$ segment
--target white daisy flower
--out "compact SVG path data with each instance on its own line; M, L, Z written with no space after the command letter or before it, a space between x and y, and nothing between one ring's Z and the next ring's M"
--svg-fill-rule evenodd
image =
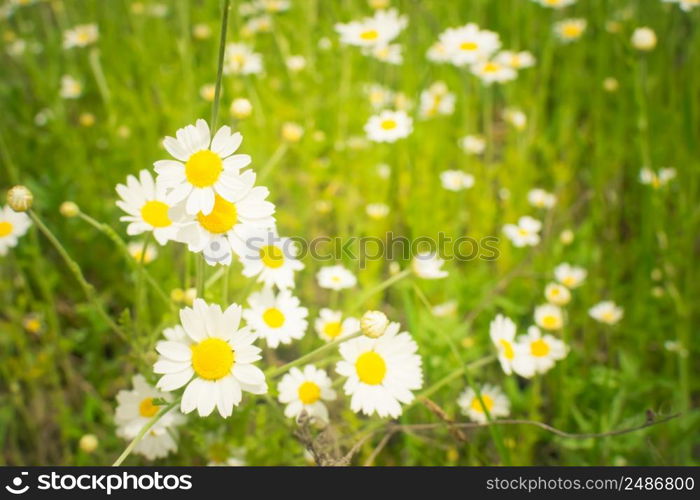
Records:
M567 19L557 23L554 26L555 33L562 41L567 42L575 41L581 37L585 31L587 26L587 21L584 19L576 18L574 19Z
M69 49L75 47L85 47L97 41L99 34L98 26L95 24L86 24L82 25L78 25L63 32L63 49Z
M657 43L657 37L655 32L651 28L645 27L639 27L641 28L636 28L632 35L631 40L632 46L636 49L642 51L649 51L654 49Z
M351 397L351 411L368 415L376 413L381 417L397 418L402 412L401 403L406 404L411 403L415 397L411 391L420 389L423 383L422 362L417 352L418 346L407 332L399 333L400 324L390 323L383 335L375 339L365 336L360 337L343 342L338 348L343 359L336 364L336 371L347 379L343 387L345 394Z
M569 303L571 299L571 294L568 288L564 286L557 283L548 283L545 288L545 297L548 302L558 306L563 306Z
M501 51L495 56L494 61L498 63L509 67L516 70L528 68L535 65L535 57L528 51Z
M325 288L333 290L340 290L354 287L357 283L357 277L349 270L341 265L335 265L333 266L327 266L322 268L317 272L316 276L318 283L321 288Z
M377 220L385 218L389 214L390 210L389 206L383 203L371 203L366 205L365 210L368 216L373 219Z
M320 337L327 341L334 341L348 336L360 330L360 322L357 318L351 317L343 318L343 312L334 310L323 308L319 312L319 316L315 321L314 326L316 331Z
M524 112L518 109L514 108L505 108L503 117L507 123L508 123L518 130L522 130L526 127L527 123L527 117Z
M209 126L205 120L198 119L195 125L189 125L178 130L175 137L166 137L163 142L163 146L176 160L159 160L154 163L155 170L158 174L158 182L169 190L167 200L169 204L176 204L186 199L186 212L191 215L201 212L205 215L211 214L214 208L216 194L227 202L237 201L244 193L248 192L252 183L245 181L239 173L241 169L249 165L251 161L250 155L233 153L239 148L243 138L239 132L232 134L229 126L222 126L212 139Z
M466 153L478 155L482 154L485 150L486 146L486 142L484 137L479 135L467 135L460 139L459 144L462 150Z
M558 360L565 358L568 353L568 349L565 343L549 334L542 335L540 329L535 326L530 326L526 335L519 337L518 342L524 346L533 361L536 373L542 374L550 370Z
M503 229L504 233L516 247L533 246L537 245L540 241L539 231L541 230L542 226L541 222L529 216L521 216L517 224L506 224Z
M341 43L348 45L363 47L368 47L385 46L395 39L407 25L408 21L407 17L399 15L396 9L389 9L376 11L373 17L367 17L359 21L353 21L345 24L339 23L335 25L335 30L340 36Z
M259 11L263 11L271 14L275 14L283 12L288 11L292 3L288 0L258 0L254 2Z
M440 173L440 178L443 189L456 192L471 188L474 184L475 180L473 175L457 170L447 170Z
M602 301L589 309L589 315L594 319L600 322L612 325L616 324L622 319L624 312L622 308L618 306L612 301Z
M414 274L420 278L427 279L440 279L448 276L448 272L443 270L442 267L444 265L445 261L439 257L436 253L428 251L423 252L418 252L411 261L411 268Z
M660 169L658 173L647 167L644 167L640 170L639 179L642 184L649 185L656 189L664 186L676 176L676 169L667 167Z
M471 72L478 77L487 85L494 83L503 83L514 80L517 76L517 71L509 66L493 60L484 60L476 63L471 66Z
M459 397L457 402L461 409L463 414L467 416L473 421L480 423L486 423L488 420L484 406L492 419L509 416L510 410L510 405L509 401L503 392L497 386L486 384L480 388L480 400L473 389L467 388Z
M78 80L69 75L63 75L61 78L61 85L59 93L60 97L66 99L75 99L79 98L82 94L83 88L82 83Z
M534 375L535 366L532 360L522 345L516 342L515 338L516 334L516 325L511 319L499 313L490 324L489 331L490 338L497 350L499 362L505 374L509 375L514 372L523 377L528 378Z
M0 256L6 255L9 249L16 246L19 238L25 234L31 225L31 219L25 212L16 212L6 205L0 209Z
M376 115L372 116L365 125L364 129L369 139L375 142L384 142L393 143L399 139L407 137L413 131L413 126L412 119L402 110L395 111L389 110L385 110Z
M440 81L434 83L427 89L421 92L420 99L420 116L423 118L429 118L441 115L450 115L454 112L456 99L455 94L450 92L444 82Z
M332 382L325 370L319 369L312 365L306 365L303 369L293 368L282 378L278 386L279 395L277 400L286 405L284 413L288 418L297 418L302 412L306 412L311 419L329 422L328 410L323 401L334 401L338 395L332 388Z
M285 63L288 69L293 72L298 72L303 70L306 66L306 58L302 55L291 55L286 59Z
M162 392L149 385L142 375L136 375L132 378L133 390L120 390L115 397L118 404L115 414L115 422L117 426L117 436L127 440L133 440L141 430L163 408L153 404L154 400L159 399L170 402L173 398L170 394ZM184 417L175 409L171 410L157 421L134 447L133 452L145 456L149 461L164 457L177 450L175 427L184 421Z
M676 2L682 10L688 12L697 7L700 6L700 0L675 0Z
M564 321L562 309L558 306L553 304L544 304L535 308L534 315L535 323L542 328L549 331L559 330L563 327Z
M365 85L364 92L366 94L373 109L382 109L390 105L394 101L395 94L392 90L379 84L374 83L372 84Z
M540 208L552 208L556 203L556 197L555 195L544 190L545 189L536 188L529 191L527 197L528 201L533 207Z
M257 337L246 327L240 328L241 307L234 303L224 311L217 305L208 305L203 299L196 299L192 308L185 308L180 311L180 318L183 328L164 332L168 340L157 342L156 349L161 356L154 366L154 373L163 374L157 384L158 389L172 391L185 386L180 408L183 413L190 413L196 408L200 416L208 416L216 407L223 418L231 416L234 407L240 404L243 390L255 394L267 393L267 386L263 372L252 364L260 359L260 349L253 344Z
M276 231L264 231L251 236L245 239L245 249L240 251L240 259L243 265L242 274L247 277L257 276L257 282L262 282L265 287L277 286L279 289L294 288L294 273L304 268L304 264L297 259L298 248L292 239L278 236Z
M157 257L158 253L155 247L149 245L146 249L145 255L143 254L144 244L143 242L136 241L132 241L127 244L127 249L130 255L138 262L142 262L145 264L152 262Z
M132 175L127 176L126 184L117 184L116 190L120 198L115 204L128 215L120 216L121 221L128 222L127 231L128 236L134 236L145 232L152 231L155 239L161 245L176 237L179 226L172 219L171 207L166 201L166 187L157 181L155 183L150 172L144 169L139 172L139 179Z
M477 24L469 23L461 27L446 29L439 37L439 42L446 52L451 63L458 66L472 65L491 56L500 48L501 44L498 34L494 32L486 30L481 30Z
M308 309L301 306L298 298L293 296L290 290L280 290L276 296L270 287L253 293L247 299L249 307L243 311L243 317L252 331L260 337L265 339L269 347L275 348L282 344L289 344L293 340L302 338L306 334Z
M562 263L554 269L555 279L568 288L571 289L575 288L581 285L587 276L587 272L584 268L571 265L567 263Z
M364 48L363 53L378 60L389 64L398 65L403 63L402 49L399 44L389 44L385 45L378 45Z
M263 69L262 58L260 54L253 51L251 47L244 43L228 43L225 48L224 61L224 66L223 70L225 74L240 74L244 75L257 74L261 73Z
M568 6L573 5L577 0L533 0L543 6L552 8L557 9L561 9Z

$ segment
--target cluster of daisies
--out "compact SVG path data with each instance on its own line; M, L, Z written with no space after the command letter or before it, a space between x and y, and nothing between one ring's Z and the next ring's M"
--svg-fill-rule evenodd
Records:
M335 30L339 34L341 44L359 47L364 54L386 63L393 64L399 64L403 62L401 46L394 41L406 27L408 23L407 17L399 14L396 9L377 10L373 16L346 23L339 23L335 25Z

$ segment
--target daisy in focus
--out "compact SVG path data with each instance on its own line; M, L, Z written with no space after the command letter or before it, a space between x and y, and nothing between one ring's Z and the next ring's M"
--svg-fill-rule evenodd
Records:
M548 371L554 366L556 362L566 357L568 350L565 343L549 334L542 335L540 329L535 326L530 326L527 334L520 337L517 341L525 346L527 351L532 359L534 364L535 373L542 374Z
M413 121L404 111L400 110L395 111L389 110L385 110L376 115L372 116L364 126L364 130L370 140L376 142L382 142L393 143L400 139L409 136L413 129Z
M231 133L230 127L222 126L215 135L211 137L209 126L205 120L199 119L195 125L189 125L178 130L175 137L166 137L162 143L165 148L176 160L159 160L154 163L158 183L168 190L167 201L172 205L185 201L185 209L188 214L194 215L200 212L204 215L210 215L214 209L216 195L226 202L235 202L249 190L252 182L248 182L239 175L240 170L251 164L251 156L244 154L234 154L243 140L241 133Z
M463 414L467 416L473 421L480 423L485 423L489 420L486 414L486 410L492 419L509 416L510 410L510 402L499 387L485 383L480 389L480 399L472 388L467 388L459 397L457 402L461 409Z
M126 184L117 184L116 190L120 198L115 204L128 215L120 216L120 220L129 223L127 227L127 235L132 236L151 231L157 242L162 245L175 238L179 227L171 218L171 207L166 201L166 188L160 183L154 181L150 172L144 169L140 171L138 180L134 175L127 176Z
M85 47L96 42L99 36L99 31L96 24L85 24L81 25L78 25L63 32L63 48L68 49L76 47Z
M622 319L624 312L622 308L618 306L612 301L602 301L589 309L589 315L594 319L602 323L613 325L617 323Z
M537 245L540 241L539 231L541 230L542 226L541 222L529 216L521 216L517 224L506 224L503 229L504 234L510 239L514 246L518 247L533 246Z
M422 361L417 352L418 346L407 332L399 333L400 324L391 322L379 339L364 336L349 340L340 345L339 350L343 359L336 364L336 371L347 379L343 387L345 394L351 397L351 410L357 413L362 413L369 416L375 413L381 417L397 418L402 412L401 404L411 403L414 398L412 391L420 389L423 383Z
M294 273L304 268L304 264L297 259L298 248L290 238L280 237L274 232L262 232L256 237L245 238L246 248L239 251L240 258L243 265L242 274L247 277L257 276L257 281L263 283L265 287L277 286L279 289L294 288Z
M357 277L349 270L341 265L334 265L321 268L316 275L317 280L320 287L333 290L340 290L354 287L357 283Z
M172 395L160 391L149 385L142 375L135 375L132 379L133 390L122 390L117 393L116 398L118 404L115 414L115 422L117 426L117 436L129 441L133 440L145 425L149 423L163 407L154 405L154 400L160 399L168 402L172 400ZM151 460L162 458L177 450L176 434L175 427L179 425L184 421L184 417L175 409L171 409L168 413L162 416L137 443L133 451Z
M457 170L447 170L440 173L440 180L443 188L450 191L456 192L471 188L474 184L475 180L473 175Z
M567 263L563 263L554 268L554 275L556 280L568 288L571 289L575 288L581 285L587 276L587 270L581 267L573 266Z
M546 330L551 331L562 329L564 322L563 313L559 306L552 304L544 304L535 308L534 315L535 323L540 327Z
M322 308L319 312L319 316L314 323L314 328L320 337L329 342L344 338L360 330L360 323L358 319L353 317L349 317L343 318L343 311L338 311L327 308Z
M332 382L326 372L311 365L306 365L301 369L294 367L282 378L278 386L279 395L277 400L286 405L284 413L288 418L298 418L302 412L306 412L312 420L318 419L323 422L328 422L328 410L323 401L334 401L338 395L332 388Z
M534 375L534 364L530 356L528 356L526 350L522 344L516 342L516 325L511 319L499 313L490 324L489 331L490 338L497 350L499 363L505 374L509 375L514 372L523 377L528 378Z
M306 332L308 311L305 307L301 307L299 299L293 296L289 290L280 290L276 296L272 289L266 288L261 291L252 293L248 299L248 308L243 311L243 317L253 332L258 336L266 340L268 347L275 348L282 344L289 344L293 340L302 338Z
M253 344L257 337L251 332L249 327L240 327L242 307L234 303L224 311L217 305L208 305L203 299L196 299L192 308L185 308L180 311L181 328L170 329L163 333L167 339L156 343L156 349L160 356L154 367L154 372L162 375L157 384L158 388L164 391L172 391L185 386L180 406L181 412L187 414L197 409L199 416L208 416L216 407L221 416L226 418L232 415L233 407L240 405L243 390L254 394L266 394L267 386L263 372L253 364L260 359L260 349Z
M25 212L16 212L6 205L0 209L0 256L7 255L9 249L16 246L19 238L25 234L31 225L31 219Z

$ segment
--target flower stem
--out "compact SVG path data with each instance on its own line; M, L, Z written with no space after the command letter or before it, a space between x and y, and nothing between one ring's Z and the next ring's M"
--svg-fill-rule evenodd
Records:
M390 277L386 280L377 285L366 292L362 294L355 304L349 309L352 311L358 309L362 306L364 302L372 296L380 292L406 277L411 274L411 270L412 269L408 268Z
M112 465L114 467L120 466L125 459L126 459L133 449L145 435L159 420L179 403L179 399L166 406L147 423L144 426L135 437L127 446L121 454Z
M215 94L212 106L212 110L210 127L213 133L216 129L216 128L220 103L221 89L223 74L223 67L228 27L230 0L223 0L223 6L219 50L217 76L215 87Z

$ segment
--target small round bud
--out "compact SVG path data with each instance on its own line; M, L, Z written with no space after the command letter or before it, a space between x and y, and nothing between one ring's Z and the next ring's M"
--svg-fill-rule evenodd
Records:
M379 338L384 334L389 324L389 321L386 315L380 311L368 311L361 316L360 324L362 333L367 336L373 338Z
M619 87L619 83L617 79L613 77L607 77L603 82L603 87L605 91L610 93L615 92L617 91Z
M98 438L93 434L86 434L81 437L79 442L79 446L82 451L86 453L90 453L94 452L97 448L99 444Z
M649 51L654 49L657 43L657 38L655 32L651 28L645 27L641 27L634 30L631 41L634 48L641 51Z
M570 229L565 229L560 235L560 240L562 244L567 245L571 244L574 240L574 234L572 230Z
M17 212L23 212L28 210L31 208L33 201L33 196L30 190L24 186L18 185L10 189L7 194L7 202L11 209Z
M91 127L95 124L96 120L95 115L89 112L84 112L79 115L78 120L81 126L86 127Z
M295 143L300 141L303 135L304 131L303 127L296 123L290 122L285 122L282 127L282 137L285 141Z
M60 214L65 217L70 218L77 216L79 214L80 210L77 204L71 201L65 201L60 205L59 210Z

